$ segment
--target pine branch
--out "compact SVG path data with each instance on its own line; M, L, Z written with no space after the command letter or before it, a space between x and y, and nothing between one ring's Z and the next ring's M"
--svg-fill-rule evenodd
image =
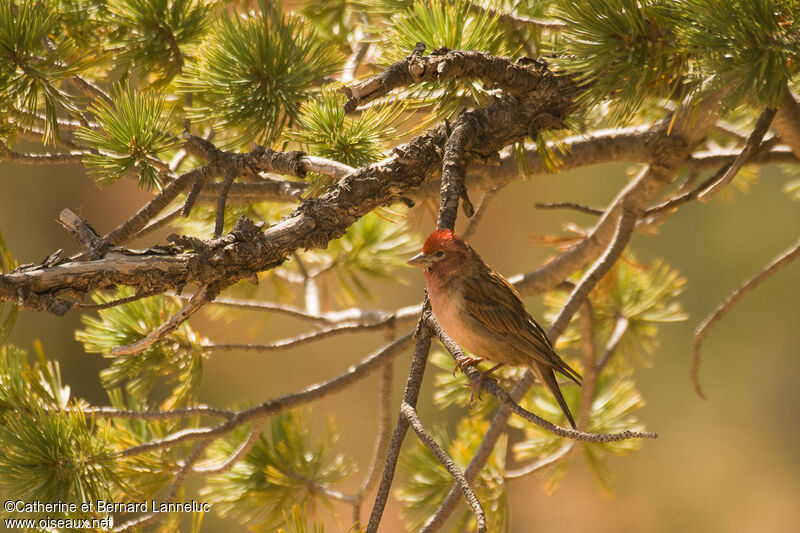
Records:
M440 153L448 136L448 125L441 124L397 149L395 155L383 163L367 166L345 175L330 192L297 207L292 215L262 232L255 225L242 220L231 233L219 239L204 242L194 239L176 239L174 243L194 248L193 252L179 254L153 250L136 265L128 264L128 256L112 270L104 268L109 258L60 265L57 272L47 268L0 276L0 299L20 299L25 308L63 313L72 305L56 296L64 289L79 293L113 284L124 284L148 290L167 289L192 284L200 285L222 283L227 285L277 266L299 247L325 247L330 240L341 236L353 221L374 209L400 200L405 191L414 189L432 178L441 167ZM476 121L485 137L479 138L472 133L463 145L472 152L493 153L510 143L523 139L539 116L564 117L573 106L574 84L570 79L552 75L543 66L515 66L514 71L524 70L530 93L499 98L486 107L469 111L464 120ZM315 159L306 160L301 152L276 152L259 146L248 154L221 153L210 148L204 140L188 136L185 145L187 151L213 158L208 163L171 181L164 190L130 219L106 236L105 240L113 245L119 244L138 232L202 173L212 176L224 175L228 170L275 171L303 176L306 168L317 169ZM143 270L148 258L162 267L157 280L151 274L154 264L147 265L147 275ZM508 60L500 61L508 67Z
M386 454L385 463L381 480L365 533L376 533L378 529L389 495L401 447L409 426L408 420L400 414ZM431 343L431 333L422 317L425 315L429 306L426 299L416 334L417 341L411 366L403 397L403 404L415 407L417 402Z
M477 531L482 533L486 532L486 517L482 507L474 492L465 479L463 474L454 462L440 446L435 441L425 429L418 416L416 409L407 403L403 402L400 407L401 414L416 433L425 446L429 448L436 458L447 470L454 479L457 485L462 491L476 518L477 526Z
M739 287L702 322L695 331L692 349L693 356L692 361L691 376L696 392L701 398L706 399L699 380L700 361L702 344L709 330L734 307L742 297L794 260L800 257L800 240L777 256L754 276Z

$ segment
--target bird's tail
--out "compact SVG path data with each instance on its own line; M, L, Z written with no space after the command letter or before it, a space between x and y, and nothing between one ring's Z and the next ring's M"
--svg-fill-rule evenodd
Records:
M559 363L556 369L565 376L580 386L582 385L582 376L556 354L554 352L553 354Z
M570 424L572 428L577 430L577 427L569 408L562 394L556 378L554 370L550 367L546 367L541 365L532 365L531 369L535 375L539 380L553 395Z

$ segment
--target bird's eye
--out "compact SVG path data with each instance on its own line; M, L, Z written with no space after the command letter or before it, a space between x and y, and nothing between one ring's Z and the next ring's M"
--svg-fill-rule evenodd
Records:
M437 257L439 257L443 256L444 252L441 250L440 250L435 253L436 258Z

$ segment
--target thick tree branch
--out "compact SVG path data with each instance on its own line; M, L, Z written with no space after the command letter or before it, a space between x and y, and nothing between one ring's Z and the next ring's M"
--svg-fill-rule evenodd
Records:
M227 235L212 241L185 239L172 241L194 250L190 252L151 249L140 255L123 249L113 262L108 256L92 261L65 263L52 268L44 267L0 276L0 299L17 301L25 308L63 313L73 304L58 297L62 290L77 294L117 284L131 285L138 290L165 290L190 284L203 285L223 281L231 283L277 266L298 248L325 247L330 240L341 236L354 221L375 208L396 202L434 177L441 167L441 153L450 133L445 123L401 146L390 159L347 173L330 192L302 203L289 217L262 232L252 223L243 220ZM530 92L499 97L488 106L466 112L464 120L480 124L483 137L479 144L474 136L464 140L465 146L470 147L470 157L486 157L513 142L523 139L531 130L532 124L540 124L542 116L562 119L571 111L577 90L571 79L554 75L539 64L513 64L500 59L515 75L502 78L507 83L519 78ZM104 238L112 245L122 242L139 231L202 173L219 176L233 168L243 171L273 171L303 175L305 160L302 153L278 153L259 147L249 154L221 154L202 139L189 137L185 147L187 151L212 158L209 163L170 182L160 194L128 221Z

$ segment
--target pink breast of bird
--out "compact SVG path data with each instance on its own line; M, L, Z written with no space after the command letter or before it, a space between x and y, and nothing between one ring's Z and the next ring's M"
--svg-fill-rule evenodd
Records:
M438 322L450 338L473 355L500 362L503 358L495 359L492 352L496 349L496 344L492 344L480 325L475 323L464 311L464 302L460 291L451 289L441 290L440 280L429 275L426 270L425 276L428 287L428 294L431 305L432 311Z

